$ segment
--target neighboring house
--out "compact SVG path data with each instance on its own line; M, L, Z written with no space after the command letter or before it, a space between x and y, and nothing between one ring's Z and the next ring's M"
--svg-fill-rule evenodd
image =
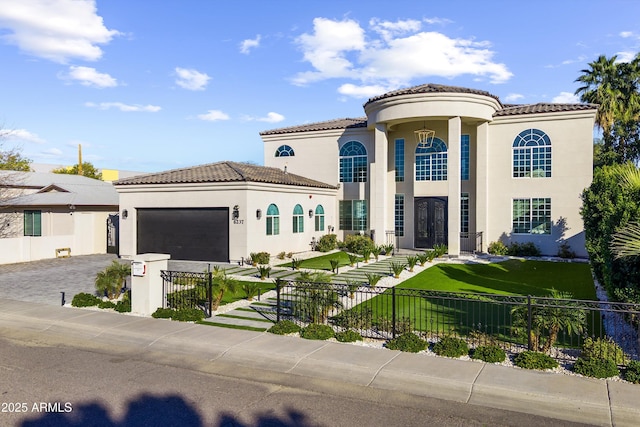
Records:
M0 171L0 264L12 263L54 258L58 255L79 255L107 253L107 219L118 212L118 195L111 184L81 176L48 173ZM57 252L58 249L70 249L63 251Z
M326 230L336 224L336 186L289 173L287 170L234 162L221 162L122 179L114 183L120 197L120 255L127 258L140 253L168 253L174 259L208 261L239 261L255 252L267 251L274 256L281 252L299 252L311 249L312 240L326 234Z
M497 97L485 91L449 86L427 84L387 93L373 98L364 104L365 118L331 120L261 132L264 143L264 167L224 162L120 180L115 183L121 206L121 255L129 256L146 252L168 252L175 258L218 261L237 260L251 252L266 251L272 254L309 250L311 240L332 232L342 241L349 233L369 234L377 244L392 243L399 248L426 249L438 244L447 244L450 256L469 251L486 251L489 242L534 242L546 255L556 255L559 245L566 241L579 256L585 256L583 223L580 216L581 192L592 183L593 129L597 106L588 104L553 104L503 105Z

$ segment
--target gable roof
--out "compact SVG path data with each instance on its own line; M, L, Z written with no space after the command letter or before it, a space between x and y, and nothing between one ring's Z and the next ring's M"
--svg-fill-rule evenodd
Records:
M336 189L335 186L301 176L289 173L278 168L228 161L209 164L137 176L116 181L114 185L119 186L134 185L157 184L217 183L234 182L251 182L298 186Z

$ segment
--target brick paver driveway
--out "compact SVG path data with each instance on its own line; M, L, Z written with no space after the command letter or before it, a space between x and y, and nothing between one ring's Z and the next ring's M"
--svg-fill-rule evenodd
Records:
M104 268L117 258L115 255L107 254L99 255L73 256L69 258L62 258L4 265L0 265L0 298L58 305L62 302L60 292L65 292L67 302L70 302L74 295L80 292L95 293L94 284L96 273Z

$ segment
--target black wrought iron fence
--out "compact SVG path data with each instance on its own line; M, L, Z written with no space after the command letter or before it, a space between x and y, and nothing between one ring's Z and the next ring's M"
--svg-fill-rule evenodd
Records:
M559 359L574 357L586 339L606 338L613 340L632 358L639 359L640 305L554 298L470 293L453 293L395 287L391 288L368 286L362 283L342 284L312 283L279 280L277 284L276 321L287 319L303 326L310 323L323 323L332 325L336 330L352 329L369 338L388 339L409 331L415 332L426 338L434 341L444 336L462 337L472 346L496 344L511 352L526 349L547 351Z
M482 252L483 238L483 232L460 232L460 251L463 253L473 254Z
M182 309L186 308L199 309L204 312L206 317L211 316L212 310L212 284L213 272L201 272L161 271L161 276L163 280L163 291L164 299L163 308Z

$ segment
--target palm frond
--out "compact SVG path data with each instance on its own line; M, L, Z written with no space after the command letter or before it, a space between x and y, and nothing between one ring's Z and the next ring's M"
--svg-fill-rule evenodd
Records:
M634 222L628 224L617 232L613 237L610 246L612 252L615 256L616 259L626 257L640 255L640 223Z

